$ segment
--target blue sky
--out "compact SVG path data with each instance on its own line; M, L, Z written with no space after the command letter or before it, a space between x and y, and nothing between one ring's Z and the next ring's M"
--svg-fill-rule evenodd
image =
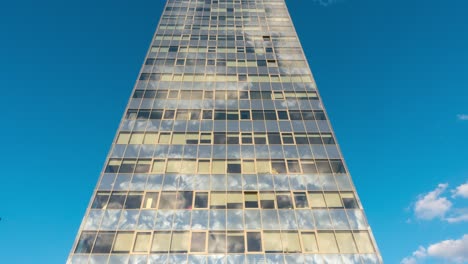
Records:
M288 5L335 131L384 259L386 263L468 263L468 185L468 136L468 15L468 2L460 0L443 1L429 0L385 0L295 1L287 0ZM162 0L144 0L131 3L123 0L41 1L24 0L3 2L0 11L0 111L2 118L2 173L0 188L0 263L63 263L69 252L146 52L164 4Z

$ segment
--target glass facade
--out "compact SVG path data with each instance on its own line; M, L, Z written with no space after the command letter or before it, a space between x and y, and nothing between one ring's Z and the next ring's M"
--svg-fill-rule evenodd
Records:
M324 109L284 0L168 0L103 170L69 257L68 263L365 263L383 263Z

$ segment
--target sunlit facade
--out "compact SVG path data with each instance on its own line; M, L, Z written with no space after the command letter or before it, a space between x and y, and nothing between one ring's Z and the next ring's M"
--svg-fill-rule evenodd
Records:
M168 0L103 170L69 257L68 263L340 263L383 263L319 96L311 73L285 4L284 0Z

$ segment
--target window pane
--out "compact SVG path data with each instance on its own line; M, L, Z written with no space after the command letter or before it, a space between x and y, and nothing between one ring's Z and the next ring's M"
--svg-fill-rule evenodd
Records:
M318 240L319 248L321 253L339 253L338 248L336 243L335 236L333 232L319 232L318 235Z
M189 241L189 232L175 232L172 234L171 249L170 251L174 253L184 253L188 251Z
M166 172L169 173L179 173L181 168L181 160L168 160L167 166L166 168Z
M351 192L343 192L345 193L341 193L342 202L343 202L345 208L349 209L358 208L358 206L355 198L353 193Z
M227 252L230 253L244 253L245 251L245 245L243 233L237 232L228 232L227 237Z
M207 208L208 206L208 192L197 192L195 195L195 208Z
M309 206L308 207L307 197L305 192L301 192L299 193L294 193L294 197L296 208L308 208Z
M354 237L356 242L359 253L372 253L374 252L374 248L371 241L370 237L367 231L359 231L354 233Z
M180 172L183 173L196 173L196 161L195 159L192 159L188 160L182 160L182 164Z
M193 232L192 234L191 243L190 247L191 245L190 251L193 252L205 252L206 242L206 232Z
M277 199L277 204L279 209L290 209L292 208L292 204L291 197L289 193L277 193L276 197Z
M99 232L97 236L95 244L93 248L92 253L110 253L115 234L115 232Z
M133 133L131 136L130 140L130 144L142 144L144 136L144 133Z
M137 233L137 234L133 251L136 252L146 252L149 250L151 233L147 232L143 233Z
M242 165L242 169L243 173L248 174L255 173L255 164L253 160L243 160Z
M311 252L315 253L318 252L318 247L316 239L315 233L311 232L303 232L302 234L303 248L305 252Z
M117 144L128 144L130 137L130 133L126 133L122 132L123 133L120 133L117 140Z
M208 253L225 253L226 251L226 234L223 232L210 232L209 234L208 247Z
M281 239L280 233L276 231L264 231L263 237L265 252L268 253L282 252L282 244L280 243Z
M325 196L325 200L327 205L327 207L332 208L338 208L343 207L343 205L340 197L338 193L325 193L324 196Z
M145 196L143 206L144 209L152 209L156 208L158 199L158 193L156 192L147 192Z
M169 144L170 140L170 133L160 133L158 143L161 144Z
M119 209L123 208L124 202L125 202L126 194L125 192L113 192L109 200L109 202L107 208L108 209Z
M210 161L208 160L199 160L198 165L198 173L201 174L209 174L210 172Z
M244 196L245 196L245 208L258 208L258 196L256 192L246 192Z
M270 161L264 160L257 160L256 164L257 169L257 173L270 173Z
M128 194L125 204L125 209L139 209L141 206L143 196L142 193L132 193L132 192Z
M192 209L192 206L193 192L189 191L184 191L186 192L178 192L177 194L176 209Z
M319 193L309 192L308 197L309 195L309 200L312 208L321 208L326 207L326 205L325 200L322 193Z
M154 160L153 164L152 173L162 173L164 172L165 162L164 160Z
M110 196L110 192L97 192L97 193L93 202L92 207L94 209L106 209L108 201Z
M260 198L261 202L260 204L262 209L274 209L275 207L275 196L273 192L262 192L260 194Z
M212 169L212 173L215 174L222 174L226 173L226 161L222 160L213 160Z
M168 252L169 250L170 243L171 239L171 233L169 232L155 232L153 237L153 241L151 249L151 252L162 253Z
M351 232L336 232L336 237L338 245L339 248L341 253L357 253L356 245L355 244Z
M247 232L247 248L248 252L261 252L262 250L261 232Z
M230 209L240 209L243 207L243 203L242 194L241 192L228 192L227 195L227 208Z
M90 253L96 236L97 232L93 232L85 231L86 232L82 232L82 233L76 247L75 252L76 253Z
M174 209L176 202L176 193L174 192L162 192L160 197L159 208L160 209Z
M130 252L133 242L133 232L118 232L116 236L115 241L112 252L124 253L126 253Z
M281 235L282 243L283 247L283 251L286 252L292 253L297 252L301 252L299 237L297 232L282 232Z
M146 133L144 138L144 142L142 143L147 144L156 144L157 140L157 133Z
M226 207L226 193L222 192L212 192L210 198L210 208L213 209L225 209Z

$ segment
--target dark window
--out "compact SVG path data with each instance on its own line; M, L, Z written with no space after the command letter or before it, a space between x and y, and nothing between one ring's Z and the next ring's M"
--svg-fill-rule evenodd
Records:
M92 249L93 244L95 240L97 232L84 231L82 233L75 249L75 253L90 253Z
M199 192L195 194L195 208L208 208L208 193L206 192Z
M257 60L257 66L267 66L266 60Z
M225 253L226 249L226 234L223 232L211 232L209 233L208 246L208 253Z
M301 172L299 164L300 163L296 160L287 160L287 162L288 168L290 173L299 173Z
M252 120L264 120L264 115L263 111L259 110L252 110Z
M308 205L307 197L305 192L296 192L298 193L294 193L294 197L296 208L306 208L310 207Z
M213 118L213 114L212 110L203 110L203 119L206 120L211 120Z
M268 133L268 140L269 144L281 144L281 138L279 133Z
M170 46L169 48L169 52L178 52L179 48L178 46Z
M292 207L292 203L290 195L291 194L278 194L276 195L277 203L279 209L291 209Z
M97 236L96 241L93 248L92 253L110 253L115 234L115 232L99 232Z
M121 166L120 167L119 173L132 173L134 172L136 160L126 160L124 159Z
M227 252L230 253L244 253L245 250L244 239L243 233L239 233L238 232L234 233L228 233L227 240Z
M278 119L282 120L286 120L290 119L288 117L287 111L278 111Z
M346 171L342 162L340 161L342 160L334 160L330 161L332 169L333 172L336 173L346 173Z
M250 98L253 99L261 99L261 93L257 91L250 91Z
M275 174L279 174L286 173L286 166L284 160L273 160L271 161L273 173Z
M214 120L226 120L226 111L216 110L215 111Z
M261 236L260 232L247 232L247 248L248 252L261 252L262 250L262 245Z
M242 120L249 120L250 118L250 111L240 111L241 119Z
M326 120L326 119L325 115L323 111L316 111L314 112L315 116L315 119L318 120Z
M165 90L159 90L161 91L157 91L156 98L161 99L166 99L168 95L168 92Z
M108 192L97 192L94 200L92 206L93 209L102 209L106 207L110 196L110 193Z
M148 119L150 115L150 110L141 110L138 112L137 119Z
M175 111L173 110L165 110L164 117L164 119L174 119L175 113Z
M143 194L142 193L129 193L126 200L124 209L140 209L143 196Z
M126 198L126 193L124 192L113 192L111 196L110 197L107 209L122 209Z
M176 208L174 209L192 209L192 206L193 192L189 191L184 191L186 192L178 192L177 195Z
M213 139L214 144L226 144L226 134L224 133L214 133L214 141Z
M229 164L229 163L228 161L227 168L227 173L241 173L241 165L239 164Z
M136 90L134 93L133 98L142 98L144 94L144 91L142 90Z
M146 90L144 96L144 98L151 99L155 98L156 94L156 91L152 90Z
M296 111L293 110L289 111L290 119L293 120L302 120L302 117L300 111Z
M274 120L278 119L276 117L276 112L272 110L266 110L265 112L264 110L265 120Z
M163 110L152 110L150 115L150 119L158 120L162 119L163 114Z
M303 120L315 120L314 116L312 111L302 111Z

